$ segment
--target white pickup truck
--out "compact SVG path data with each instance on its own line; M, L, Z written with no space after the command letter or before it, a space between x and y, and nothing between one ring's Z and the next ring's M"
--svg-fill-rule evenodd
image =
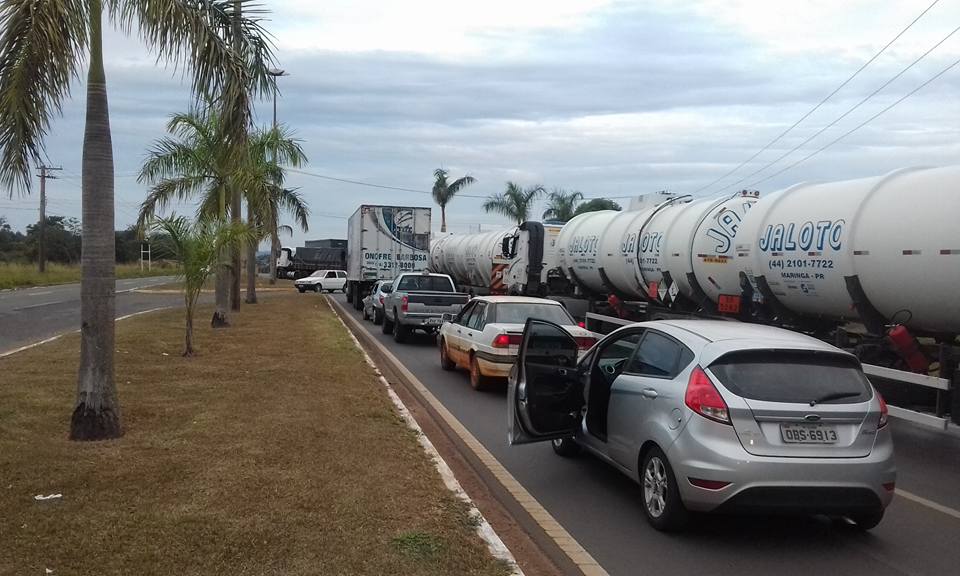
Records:
M457 314L470 298L467 293L458 293L450 276L443 274L422 273L404 273L397 276L390 286L382 289L387 295L384 300L384 317L382 328L384 335L392 332L397 343L405 341L410 331L419 329L428 333L436 333L440 328L444 314Z

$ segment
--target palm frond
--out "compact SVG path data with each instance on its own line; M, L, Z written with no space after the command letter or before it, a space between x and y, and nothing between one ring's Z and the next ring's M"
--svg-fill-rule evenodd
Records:
M78 76L78 67L88 44L88 4L83 0L6 0L0 4L0 118L0 185L22 193L29 193L31 186L30 163L41 161L45 155L44 138L48 132L52 117L61 112L63 99L69 95L71 80Z

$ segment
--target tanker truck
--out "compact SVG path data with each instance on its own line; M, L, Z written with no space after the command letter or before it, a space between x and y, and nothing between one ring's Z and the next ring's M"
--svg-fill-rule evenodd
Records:
M932 404L939 416L946 412L947 393L960 351L955 341L960 330L960 228L955 222L960 210L960 167L900 169L882 176L818 184L800 184L766 194L747 191L716 198L674 197L642 210L587 212L564 224L555 240L555 269L541 271L542 278L554 277L541 292L568 304L585 303L587 327L601 333L627 321L679 317L718 317L776 325L808 333L848 349L871 366L871 376L921 385L927 392L900 398L902 404ZM960 393L954 393L953 418L960 424ZM471 259L464 253L462 271L469 272ZM445 261L457 262L457 254L448 254Z
M478 295L501 294L545 296L551 293L551 284L557 290L556 282L566 283L566 279L557 267L556 242L562 228L562 223L529 221L517 226L489 232L461 235L452 234L435 239L430 248L430 269L434 272L450 275L460 289Z

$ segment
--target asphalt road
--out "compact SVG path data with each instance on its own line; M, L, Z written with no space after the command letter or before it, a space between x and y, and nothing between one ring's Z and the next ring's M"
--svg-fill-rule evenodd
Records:
M69 284L4 291L0 292L0 354L5 352L64 332L78 329L80 325L80 284ZM182 304L182 296L175 294L137 294L133 290L174 282L175 278L169 276L145 278L117 280L116 313L118 317L155 308Z
M547 443L512 447L507 445L505 391L475 392L470 388L467 374L444 372L439 365L439 354L432 338L420 336L409 344L399 345L368 321L363 326L386 345L611 575L676 574L775 574L779 576L819 574L867 575L933 575L960 574L960 519L902 496L895 498L880 526L867 533L818 518L773 518L700 516L685 533L670 535L654 531L644 520L638 486L605 464L589 456L572 459L556 457ZM891 424L895 439L899 489L954 510L960 510L960 438L894 419ZM346 306L344 295L334 297Z

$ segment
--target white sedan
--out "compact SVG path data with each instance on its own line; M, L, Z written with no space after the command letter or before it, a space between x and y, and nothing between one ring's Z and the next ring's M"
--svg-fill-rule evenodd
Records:
M470 381L473 389L482 389L494 378L506 378L517 358L525 324L529 318L545 320L561 326L574 338L582 352L588 349L598 340L593 333L580 326L559 302L541 298L506 296L483 296L474 298L454 317L446 319L439 332L439 343L442 369L452 370L459 366L470 370Z
M319 270L306 277L295 280L294 284L300 293L310 290L317 292L327 291L331 292L340 290L345 291L345 286L347 279L347 272L340 270Z

